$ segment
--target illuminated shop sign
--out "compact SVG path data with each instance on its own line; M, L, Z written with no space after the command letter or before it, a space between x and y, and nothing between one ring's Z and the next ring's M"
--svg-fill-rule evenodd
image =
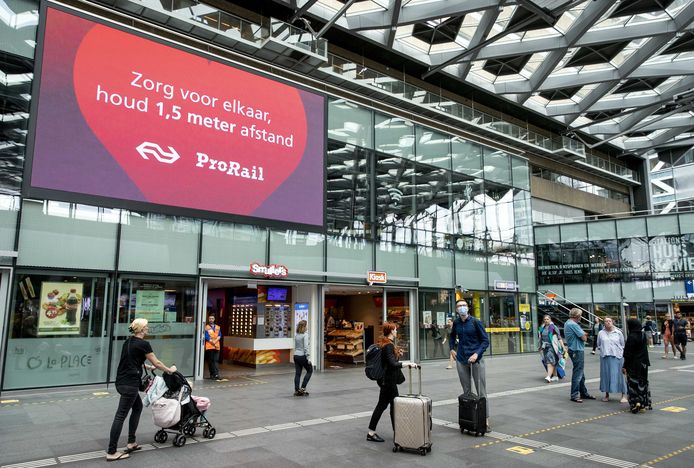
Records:
M324 209L325 97L152 40L48 6L43 27L42 49L33 135L29 177L24 191L29 194L83 202L104 202L116 206L195 215L206 213L216 218L225 215L322 227Z
M495 280L494 285L494 289L498 291L516 291L517 289L517 285L515 281L505 281Z
M387 272L369 271L367 273L367 282L370 284L387 284Z
M288 270L286 266L277 264L273 264L265 265L254 262L250 264L250 274L257 276L263 276L269 278L286 278L288 275Z

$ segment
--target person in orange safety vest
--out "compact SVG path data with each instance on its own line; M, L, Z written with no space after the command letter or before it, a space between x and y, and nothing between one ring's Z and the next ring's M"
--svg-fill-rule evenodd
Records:
M221 327L215 324L215 315L208 315L208 323L205 327L204 337L205 343L205 359L207 360L210 377L211 379L220 380L218 365L219 354L220 350L220 343L222 336Z

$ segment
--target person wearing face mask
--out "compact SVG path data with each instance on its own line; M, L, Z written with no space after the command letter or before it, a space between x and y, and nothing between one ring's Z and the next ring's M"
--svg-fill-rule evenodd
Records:
M455 303L458 316L453 323L449 338L449 347L451 356L456 360L456 367L464 394L471 394L473 380L477 396L486 398L486 387L485 364L482 358L484 352L489 346L488 336L482 323L474 317L470 316L467 301L460 300ZM458 342L456 347L456 338Z

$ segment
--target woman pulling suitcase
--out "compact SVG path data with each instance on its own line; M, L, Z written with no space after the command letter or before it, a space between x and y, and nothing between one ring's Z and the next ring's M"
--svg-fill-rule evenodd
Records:
M398 360L402 354L402 349L396 346L395 342L397 338L397 327L394 323L386 322L383 327L383 337L379 340L378 344L382 349L382 357L385 370L384 377L377 381L380 388L379 399L371 418L367 435L366 440L374 442L384 442L384 439L376 433L376 428L383 412L390 405L391 424L394 426L393 401L399 395L397 385L404 382L405 378L401 370L404 367L416 368L418 364L411 362Z

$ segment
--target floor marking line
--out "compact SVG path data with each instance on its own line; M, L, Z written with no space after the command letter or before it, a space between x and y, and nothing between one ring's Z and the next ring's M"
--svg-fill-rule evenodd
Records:
M690 445L682 448L656 458L644 463L643 465L650 466L655 464L666 460L690 450L694 449L694 444Z

